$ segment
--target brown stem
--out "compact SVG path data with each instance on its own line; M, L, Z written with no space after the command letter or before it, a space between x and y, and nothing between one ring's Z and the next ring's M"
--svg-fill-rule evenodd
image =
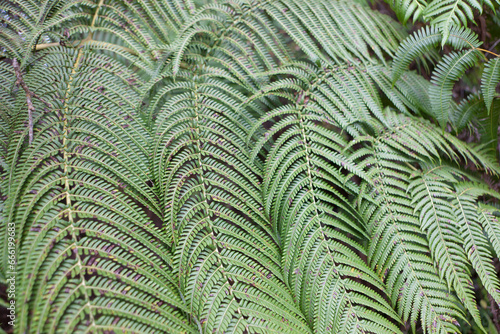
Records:
M490 301L490 310L492 314L493 319L492 319L498 333L500 333L500 311L499 307L495 301L489 293L488 296L488 297Z
M32 96L38 99L50 108L51 105L36 94L31 92L26 84L23 79L22 73L17 59L14 58L12 61L12 65L14 69L16 77L16 86L21 86L25 92L28 109L28 119L29 141L30 146L33 140L33 113L35 110L34 106L32 102Z

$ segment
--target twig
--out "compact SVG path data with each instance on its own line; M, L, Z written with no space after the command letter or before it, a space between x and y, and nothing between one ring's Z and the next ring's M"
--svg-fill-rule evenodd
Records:
M29 138L29 144L31 145L33 138L33 113L35 110L34 106L32 102L32 97L35 97L49 107L51 107L51 105L36 94L31 92L28 87L24 81L18 61L14 58L12 61L12 65L14 69L16 77L16 86L21 86L25 92L28 109L28 116Z
M499 42L500 44L500 39L498 39L489 49L489 51L493 51L493 50L498 44Z
M490 301L490 310L492 314L493 318L493 322L498 332L500 333L500 311L498 306L493 298L489 293L488 296L488 297Z

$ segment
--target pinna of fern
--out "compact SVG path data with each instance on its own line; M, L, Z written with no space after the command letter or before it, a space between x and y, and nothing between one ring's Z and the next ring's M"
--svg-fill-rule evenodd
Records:
M155 196L148 188L140 187L149 179L146 148L150 136L133 108L137 94L124 83L134 75L121 64L106 56L84 49L77 52L61 48L43 54L43 62L37 63L26 77L32 90L46 97L53 97L50 108L36 101L34 142L20 151L27 136L24 114L20 113L12 120L15 134L10 140L8 160L12 165L5 213L7 221L16 221L16 234L20 237L18 247L18 301L21 305L16 324L21 331L58 332L75 332L89 330L114 330L127 327L131 331L190 332L186 319L186 309L173 281L168 253L157 251L170 245L163 232L154 226L142 208L146 206L156 213ZM15 106L22 111L26 101L19 97Z
M264 147L267 152L264 186L264 198L269 198L266 208L283 245L285 278L291 279L292 291L309 305L303 312L313 312L321 319L332 319L325 313L321 313L323 300L313 303L307 293L320 297L307 284L310 272L303 274L307 250L296 255L288 249L294 249L299 242L310 248L314 239L306 239L304 232L312 228L323 241L333 245L327 257L332 257L334 272L338 269L335 258L346 256L353 262L356 257L343 243L353 246L357 231L364 230L355 248L359 251L365 246L364 256L368 256L368 263L379 276L373 284L381 278L384 283L383 287L402 319L409 322L414 329L419 319L424 330L443 332L458 332L458 320L466 317L457 304L464 303L482 327L470 289L464 292L461 285L457 293L462 300L454 299L446 282L449 278L440 277L434 258L428 256L430 248L418 215L413 209L412 199L408 195L409 179L415 168L405 164L422 163L429 159L462 159L472 161L481 168L498 173L498 166L486 153L471 149L450 135L442 133L431 124L423 120L401 117L396 114L383 112L377 117L385 117L377 122L370 113L376 110L378 99L366 100L369 92L358 91L359 87L368 87L369 76L360 76L355 67L350 69L334 68L320 69L310 65L299 63L268 74L285 74L284 78L269 85L254 99L275 93L289 99L289 103L265 114L254 127L255 131L271 120L274 124L256 142L253 157ZM353 209L344 192L351 196L360 196L359 209ZM361 190L348 180L354 175L362 179ZM353 321L360 321L366 314L359 308ZM361 321L360 328L375 330L370 323ZM347 273L340 286L348 287L350 283ZM348 148L361 143L370 144L352 151ZM342 92L342 103L334 97L337 92ZM345 170L349 177L331 168L334 164L340 171ZM354 136L355 141L347 143L346 135ZM364 267L356 262L353 273ZM333 321L331 326L319 328L341 328ZM316 326L325 326L329 322L321 320ZM345 296L345 306L352 302ZM340 129L347 132L339 136ZM365 219L367 224L357 225ZM365 96L365 101L360 97L359 92ZM371 277L364 272L361 277ZM335 225L335 232L328 229ZM309 222L305 227L296 227ZM297 255L301 260L292 260ZM375 296L373 291L367 295ZM384 330L379 327L375 332Z
M431 85L428 86L429 97L431 101L430 116L438 121L443 128L449 123L458 132L471 122L476 123L481 135L482 142L488 145L493 152L497 151L499 112L498 95L495 88L500 80L500 56L479 47L481 44L475 34L467 28L451 27L446 43L456 49L464 49L460 51L453 51L443 57L437 64L432 74ZM401 45L398 50L392 67L393 83L397 82L403 71L411 62L437 46L443 34L436 26L429 26L419 30L413 35L408 37ZM477 98L470 96L457 106L452 98L452 90L455 84L464 74L467 70L477 65L482 56L486 61L481 80L481 92ZM495 56L489 60L484 57L484 53Z
M499 3L498 0L486 0L482 1L472 0L385 0L395 12L399 19L404 25L411 17L415 23L419 20L426 22L435 27L441 34L439 41L443 46L447 41L451 34L453 27L466 27L469 21L473 21L475 11L481 14L483 11L483 6L488 8L494 11Z

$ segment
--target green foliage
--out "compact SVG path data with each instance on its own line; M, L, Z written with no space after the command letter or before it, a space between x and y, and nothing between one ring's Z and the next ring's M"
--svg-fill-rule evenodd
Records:
M456 53L454 52L445 56L435 69L431 81L432 85L429 90L429 94L431 101L431 107L432 113L443 129L448 121L448 112L452 98L452 91L454 83L460 79L464 74L467 69L473 67L477 61L478 53L475 49L469 49L469 50Z
M404 23L412 16L414 21L420 19L427 22L436 27L442 35L440 39L441 45L445 44L450 36L453 27L467 26L468 21L474 21L474 11L483 12L483 4L491 9L495 10L494 2L490 0L479 1L475 0L386 0L397 14L399 19ZM496 0L497 4L500 3Z
M491 112L492 103L494 98L497 94L496 91L496 87L500 81L500 58L496 58L486 63L482 78L482 88L484 96L485 102L488 112Z
M468 8L476 3L452 2L395 1L391 4L402 21L432 16L437 24L408 37L399 23L361 3L344 0L216 1L164 0L116 1L45 1L9 0L0 4L0 98L1 236L0 282L10 270L8 223L15 224L17 266L16 301L19 306L14 333L401 333L405 332L450 333L461 331L459 324L470 318L477 330L487 332L472 281L476 274L485 294L500 304L500 284L492 260L500 255L500 228L496 201L500 196L481 180L481 173L499 177L500 167L493 152L500 107L494 90L499 79L498 60L489 60L483 73L482 91L457 104L452 97L453 84L479 61L480 43L471 30L446 26L468 17ZM439 60L430 81L408 68L413 60L426 56L443 41L456 49ZM484 143L476 146L455 137L465 128L478 128ZM33 141L29 139L32 119Z

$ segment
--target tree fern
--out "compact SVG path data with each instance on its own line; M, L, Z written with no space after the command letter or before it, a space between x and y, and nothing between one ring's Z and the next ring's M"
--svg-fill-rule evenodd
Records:
M477 308L481 292L500 303L498 275L491 261L500 255L499 195L481 180L498 177L500 167L493 153L498 123L497 60L490 60L484 67L481 92L460 101L451 98L453 84L485 54L476 35L462 26L477 2L393 1L389 3L403 24L411 19L431 20L432 25L408 37L405 27L360 1L240 0L41 1L9 0L0 4L0 173L0 235L3 241L0 263L0 285L14 271L8 255L13 243L16 251L16 333L393 333L410 332L455 333L468 318L485 333L484 312ZM408 69L413 59L425 67L437 61L431 81ZM465 129L478 129L483 143L470 145L455 137ZM441 43L456 49L440 58L434 49ZM15 225L15 243L9 241L8 225Z
M452 88L455 82L464 74L466 70L474 65L478 56L478 52L473 49L456 53L451 53L445 56L442 61L437 67L433 73L432 81L432 85L429 91L431 102L432 113L442 127L444 127L448 120L448 109L450 108Z
M482 78L482 88L485 100L485 103L489 113L491 112L491 108L493 100L497 95L495 91L497 85L500 81L500 58L496 58L486 63Z
M474 19L473 11L483 12L483 4L494 10L494 1L490 0L483 1L471 0L433 0L429 1L423 0L386 0L395 11L399 18L404 24L411 16L415 22L419 19L426 21L437 28L442 34L440 39L441 45L445 44L450 36L450 33L454 26L458 27L463 26L467 26L467 22Z
M153 192L143 185L149 180L146 147L150 136L132 107L137 96L125 83L135 75L110 58L81 49L77 52L59 49L43 55L43 61L34 67L26 78L31 84L31 89L41 95L52 98L51 107L46 109L38 100L34 142L22 151L17 150L27 136L22 111L15 118L14 130L16 134L11 140L8 161L17 167L11 169L7 205L8 221L16 221L17 235L21 237L18 245L19 301L23 305L18 315L18 326L22 332L28 329L42 332L74 332L89 327L95 330L115 330L122 327L122 323L134 321L130 330L176 332L191 331L185 320L186 308L174 284L170 268L172 259L165 252L157 253L158 247L169 247L168 238L151 223L142 207L148 207L154 214L158 214ZM16 108L23 110L26 102L19 96ZM109 64L100 69L103 63Z
M432 226L433 230L437 226L426 221L420 221L413 208L412 200L408 196L408 190L414 187L407 181L416 169L411 164L416 157L435 159L447 151L451 152L449 138L439 138L439 132L431 126L400 117L392 116L393 126L375 138L369 137L365 139L371 145L357 153L368 170L371 182L363 185L360 194L360 209L367 221L372 240L369 247L368 258L371 265L386 283L392 300L401 316L415 328L419 313L423 327L429 331L448 332L458 331L457 320L463 316L453 300L434 266L431 258L426 255L430 245L433 250L439 251L439 247L427 241L433 241L433 234L426 239L423 233ZM470 290L466 293L468 300L459 293L462 303L470 304ZM422 198L416 196L415 201L423 206ZM424 213L432 212L426 206ZM438 213L446 217L446 211ZM446 280L454 278L446 276ZM440 260L445 255L440 254Z
M208 332L299 332L309 331L281 279L278 249L260 203L258 167L249 163L244 141L245 123L237 114L232 114L232 107L239 104L245 98L239 92L207 73L198 72L192 81L190 72L178 73L176 81L166 79L157 99L168 94L175 94L159 109L156 125L157 140L153 152L153 168L166 222L169 222L168 234L173 244L173 261L174 271L179 281L179 288L201 329Z
M288 86L291 90L287 95L289 104L277 108L268 112L253 128L278 116L281 120L275 123L256 143L253 156L270 140L272 145L266 160L263 187L266 208L283 248L283 265L284 275L298 303L316 332L341 332L356 328L356 331L381 332L397 332L397 326L383 318L381 314L391 315L390 308L379 291L383 291L383 284L366 265L362 259L365 253L361 244L366 238L360 218L341 189L354 194L357 187L341 173L343 169L362 177L364 173L354 165L350 158L341 153L347 141L334 131L319 125L344 123L349 132L356 133L364 120L368 109L362 99L353 88L359 84L355 79L360 73L353 69L330 68L326 66L318 73L316 67L299 64L302 68L284 68L281 73L296 76L296 81L287 80L277 81L265 90L266 94L281 91ZM347 109L344 115L335 115L337 108ZM373 288L360 284L360 279ZM370 94L361 90L360 94ZM330 169L335 164L338 169Z

